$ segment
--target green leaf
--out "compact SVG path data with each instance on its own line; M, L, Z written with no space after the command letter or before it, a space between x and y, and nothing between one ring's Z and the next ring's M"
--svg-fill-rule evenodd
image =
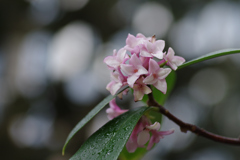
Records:
M218 57L231 54L240 53L240 49L225 49L227 50L222 50L214 52L212 52L203 56L200 57L187 62L177 67L179 68L176 69L181 69L190 65L194 64L210 59L217 57Z
M133 110L131 110L117 117L110 121L92 135L70 159L71 160L116 160L125 145L138 121L141 117L147 110L151 109L151 107L140 107Z
M138 160L142 158L148 150L145 148L137 148L135 152L133 153L129 153L126 148L126 146L125 146L122 151L119 157L119 160Z
M120 89L119 90L115 95L110 95L104 99L93 109L79 122L78 123L70 133L67 138L63 147L62 151L62 155L64 155L65 149L67 145L73 136L87 123L101 110L114 98L120 93L125 90L128 86L125 86Z

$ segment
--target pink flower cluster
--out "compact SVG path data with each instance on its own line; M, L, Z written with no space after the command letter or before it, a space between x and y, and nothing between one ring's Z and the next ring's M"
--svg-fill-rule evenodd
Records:
M159 142L163 137L163 136L168 135L173 133L174 131L173 129L168 131L159 131L160 127L160 123L156 122L153 125L151 122L146 116L142 116L140 120L138 122L130 136L130 137L126 144L126 149L127 147L128 152L133 153L139 147L145 147L145 145L148 141L147 150L150 150L154 144ZM129 110L121 110L117 104L116 103L115 99L114 99L109 103L110 107L106 111L110 120L128 111ZM150 136L150 131L151 133L152 136Z
M156 40L155 36L151 37L146 37L139 33L136 37L130 34L128 36L126 40L126 45L118 51L114 50L113 52L113 56L109 56L104 59L104 61L112 72L111 73L111 81L106 87L110 92L113 96L123 85L129 85L134 91L134 100L137 101L141 100L145 94L151 93L151 89L146 85L152 85L165 94L167 90L167 84L165 79L171 71L171 69L167 67L163 67L166 65L170 67L174 70L176 70L178 66L185 62L184 58L176 56L172 48L169 48L167 53L163 52L165 46L165 42L162 40Z

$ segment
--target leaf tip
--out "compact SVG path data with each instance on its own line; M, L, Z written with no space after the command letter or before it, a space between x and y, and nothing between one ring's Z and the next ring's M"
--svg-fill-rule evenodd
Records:
M66 148L65 144L62 150L62 156L64 156L65 152L65 146Z

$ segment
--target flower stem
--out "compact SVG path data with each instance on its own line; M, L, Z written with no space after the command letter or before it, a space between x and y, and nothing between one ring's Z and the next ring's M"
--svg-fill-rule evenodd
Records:
M180 128L182 132L187 133L185 132L190 131L198 135L209 139L217 142L226 143L224 144L239 145L240 147L240 138L233 138L225 137L218 135L215 134L207 131L203 129L198 127L198 126L192 124L186 123L179 119L162 106L155 101L151 92L148 96L149 97L148 104L150 106L154 106L159 108L159 112L161 113L177 124Z

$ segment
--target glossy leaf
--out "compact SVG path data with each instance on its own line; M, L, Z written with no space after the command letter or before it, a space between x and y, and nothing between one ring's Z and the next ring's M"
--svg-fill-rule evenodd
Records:
M117 117L110 121L92 135L70 159L71 160L116 160L125 145L138 121L141 117L147 110L151 109L151 107L140 107L133 110L131 110Z
M124 146L124 148L121 153L119 157L119 160L138 160L142 158L143 156L144 155L145 155L148 150L145 148L137 148L135 152L133 153L129 153L126 148L126 146Z
M228 49L226 50L222 50L214 52L212 52L203 56L200 57L187 62L179 66L178 66L177 70L181 69L190 65L194 64L210 59L226 55L240 53L240 49Z
M120 93L128 87L129 86L125 86L123 87L114 95L110 95L104 99L93 109L78 123L70 133L67 138L62 150L62 154L64 155L65 149L67 145L73 136L87 123L102 109L114 98Z

